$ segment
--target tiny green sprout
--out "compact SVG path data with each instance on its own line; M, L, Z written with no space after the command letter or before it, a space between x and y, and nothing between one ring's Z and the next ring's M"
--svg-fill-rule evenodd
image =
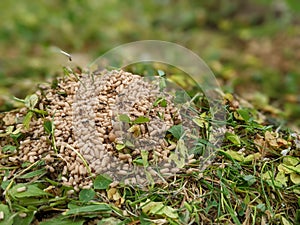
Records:
M142 166L143 166L143 159L139 157L139 158L134 159L132 162L137 165Z
M148 151L144 150L142 150L141 153L142 159L142 163L144 167L148 167L149 165L148 159L149 153Z
M52 121L46 120L45 120L43 125L44 127L45 132L50 135L54 134L53 133L53 129L54 131Z
M160 91L163 91L166 87L166 78L165 80L166 75L164 71L160 70L157 70L159 77L159 87Z
M119 151L122 151L124 149L133 149L135 147L133 143L128 140L126 140L125 143L121 143L116 145L116 149Z
M60 53L68 57L69 61L72 61L72 57L71 54L68 53L62 50L60 50Z
M119 121L127 123L130 123L131 121L129 116L125 114L121 114L120 116L119 114Z
M94 181L94 189L104 190L108 189L110 184L112 183L112 179L107 175L101 175L101 174L97 176Z
M161 112L157 112L157 116L162 120L164 120L165 114L164 112L160 113Z
M92 189L84 189L80 191L79 196L79 200L86 203L87 202L91 201L95 196L96 194L94 190Z
M133 143L128 140L125 141L125 146L129 148L134 148L135 147Z
M116 147L117 150L120 151L126 147L126 145L124 144L117 144Z
M158 74L160 77L164 77L166 75L164 71L162 70L157 70Z
M18 147L19 145L18 139L22 136L21 130L22 128L20 127L15 130L14 131L14 126L10 126L6 128L6 133L2 134L0 134L0 137L10 136L13 140Z
M131 122L134 124L140 124L145 123L150 121L150 119L149 118L144 116L141 116L137 118L133 121Z
M151 120L147 117L143 116L141 116L132 121L129 116L125 114L120 114L118 118L119 118L119 121L127 123L131 124L129 125L140 124L145 123L150 121Z
M162 107L167 107L167 100L165 98L159 97L158 97L153 104L154 107L157 107L158 105Z
M72 70L70 68L64 67L63 66L63 71L65 76L70 76L71 73L72 75Z
M37 95L35 94L30 95L26 96L25 100L24 98L24 103L27 108L31 110L37 105L38 101L39 100Z
M182 137L184 133L184 129L182 125L180 124L178 125L173 125L169 130L168 128L168 132L169 132L178 140Z
M10 135L12 138L12 135L17 135L22 133L20 132L22 128L20 127L15 130L14 131L14 126L8 126L5 131L5 133L0 133L0 137L5 137Z
M29 111L25 116L23 120L23 124L27 130L28 128L29 130L29 126L32 116L33 116L33 112L31 111Z
M55 142L54 129L55 131L53 121L47 120L45 120L43 124L44 129L47 134L50 135L51 143L53 148L56 153L57 153L56 143Z
M10 145L6 145L2 147L2 152L5 153L10 152L14 152L15 151L17 147L15 146Z
M29 125L33 116L34 116L34 113L44 116L48 114L46 111L35 108L38 103L39 99L37 95L35 94L31 94L33 95L28 95L24 100L14 97L14 100L19 102L23 103L28 110L28 111L23 120L23 124L26 129L29 129Z
M166 88L166 79L164 77L160 77L159 80L159 90L162 91Z

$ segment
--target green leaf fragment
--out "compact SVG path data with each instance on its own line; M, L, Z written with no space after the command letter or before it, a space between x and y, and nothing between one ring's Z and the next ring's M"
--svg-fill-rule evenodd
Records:
M278 171L283 172L286 174L289 174L293 172L293 170L289 169L288 166L287 166L283 164L279 164L277 168L278 168Z
M18 142L18 138L22 136L22 133L18 130L21 128L18 128L18 129L14 131L14 132L10 134L10 137L16 142Z
M272 180L273 174L271 171L267 171L261 175L261 178L264 180Z
M109 177L105 175L99 175L95 178L94 183L94 189L104 190L107 189L112 182L112 179Z
M3 146L1 150L3 153L10 152L14 152L15 151L17 147L15 146L10 145L7 145Z
M148 158L149 152L145 150L141 150L142 161L142 165L145 167L148 167L149 165Z
M283 186L287 186L288 179L284 172L278 172L275 178L275 182L276 181L282 185Z
M291 181L295 184L298 185L300 184L300 175L296 173L291 173L290 176Z
M31 178L42 175L43 174L47 173L47 170L45 168L41 168L43 169L36 170L25 174L21 176L20 177L20 178L25 179Z
M58 217L53 218L46 221L40 222L39 225L54 225L52 224L59 225L83 225L83 224L85 220L83 219L70 219L62 216L58 216Z
M17 215L14 217L13 224L28 225L32 224L32 222L34 218L34 212L26 212L26 216L24 217L20 217L22 216Z
M9 134L11 134L13 132L14 126L8 126L6 129L6 133Z
M167 100L166 99L162 99L162 101L158 104L162 107L167 107Z
M233 143L235 145L240 146L241 144L241 142L239 136L236 135L232 133L227 132L225 135L226 139Z
M5 180L7 181L2 181L1 183L1 187L4 191L6 189L9 184L10 184L11 180Z
M249 111L250 110L244 109L238 109L237 111L240 116L241 116L244 121L248 122L249 121L251 117Z
M144 164L144 162L142 158L137 158L132 161L132 162L137 165L143 166Z
M131 121L129 116L125 114L122 114L118 116L119 120L119 121L127 123L130 123Z
M36 207L39 206L46 204L50 203L49 202L49 201L53 201L53 197L51 200L47 197L42 198L32 197L23 197L25 198L20 198L18 199L18 203L23 206L29 206L35 209L33 210L36 210Z
M156 100L153 104L154 108L155 107L159 105L162 107L167 107L167 100L161 97L160 97L157 99Z
M175 152L171 152L170 156L170 160L174 161L174 162L178 168L183 168L185 165L186 160L188 151L186 146L185 145L183 140L182 139L177 142L177 143Z
M125 148L127 146L124 144L117 144L116 147L117 150L119 151Z
M284 217L282 216L281 215L282 225L293 225L293 223L292 223Z
M95 191L91 189L84 189L80 191L79 196L79 200L84 202L88 202L93 199L95 195Z
M102 203L98 204L85 206L79 206L75 208L73 208L69 210L62 214L67 215L74 215L83 214L87 213L90 214L94 212L102 212L111 211L111 207L107 204L106 203Z
M257 160L261 158L261 153L257 152L257 153L250 154L248 155L244 158L244 162L251 162L255 160Z
M235 160L240 161L238 162L243 162L244 160L244 156L240 153L236 151L232 150L228 150L224 152L224 153L228 155Z
M185 201L184 204L185 208L191 213L193 212L193 208L190 204Z
M13 187L13 188L9 190L9 194L14 198L18 198L33 197L38 197L47 196L51 195L51 194L44 191L39 188L35 185L33 184L29 185L25 184L18 184ZM24 190L25 191L20 191L20 190Z
M288 166L297 166L295 165L299 164L300 160L298 158L291 156L285 156L283 159L283 164L287 165Z
M256 180L255 176L251 175L246 175L242 178L247 182L248 186L249 186L253 185L256 181Z
M179 125L175 125L171 127L168 131L169 132L178 140L179 140L184 133L184 129L182 125L180 123Z
M208 126L208 122L204 119L206 118L200 117L196 117L195 119L194 117L192 121L197 125L202 128L207 128Z
M150 119L144 116L141 116L137 118L132 122L135 124L140 124L145 123L150 121Z
M296 166L289 166L284 164L280 164L278 167L278 170L281 171L285 172L286 174L295 172L296 173L300 174L300 164Z
M159 76L161 77L165 76L165 72L162 70L157 70Z
M33 115L33 112L31 111L29 111L26 115L23 120L23 125L24 125L27 130L29 127L30 122Z
M160 77L159 82L159 87L160 91L163 91L166 87L166 81L164 77Z
M45 123L43 124L45 132L50 135L51 134L53 133L53 125L52 121L47 120L43 122Z
M38 102L38 96L35 94L31 95L30 95L25 98L24 103L27 108L32 109L35 107Z
M49 112L42 110L36 109L32 109L31 111L44 116L49 114L47 113Z
M4 217L1 221L0 219L0 225L11 225L13 224L13 220L11 218L11 214L8 206L3 204L0 204L0 210L3 214Z
M261 203L256 206L256 207L259 211L263 212L267 209L266 208L265 204Z
M164 202L154 202L147 199L148 200L144 203L141 203L142 211L147 214L157 215L161 215L165 216L169 218L175 219L179 217L178 212L177 214L176 210L169 206L166 206L162 203Z
M134 148L135 147L133 143L128 140L125 141L125 146L130 148Z

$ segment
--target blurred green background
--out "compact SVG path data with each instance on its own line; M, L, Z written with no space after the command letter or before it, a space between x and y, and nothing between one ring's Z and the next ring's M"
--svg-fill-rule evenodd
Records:
M105 1L95 0L54 0L50 1L44 0L15 1L2 0L0 4L0 110L4 111L15 107L10 96L16 96L22 98L34 91L36 83L50 79L62 71L62 65L68 64L68 59L53 51L53 46L60 48L67 52L74 54L75 63L83 67L108 50L121 44L133 41L148 39L155 39L175 42L189 48L200 56L210 66L225 92L237 93L253 103L256 107L276 116L283 118L296 126L300 126L300 68L299 64L300 58L300 2L296 0L221 0L199 1L171 0L128 1L116 0Z

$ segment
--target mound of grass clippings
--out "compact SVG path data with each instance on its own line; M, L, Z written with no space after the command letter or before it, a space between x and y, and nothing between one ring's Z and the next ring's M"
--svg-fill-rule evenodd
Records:
M173 104L172 96L162 94L162 78L157 86L147 83L139 76L121 71L103 71L99 77L93 76L86 71L65 69L65 76L57 79L50 85L41 85L38 91L22 100L18 99L25 106L16 110L0 114L1 182L0 224L65 224L252 224L299 224L300 166L300 137L297 133L269 122L268 117L263 115L247 102L230 94L223 94L223 106L227 113L225 135L221 146L215 149L215 155L202 171L199 167L207 149L215 144L204 134L215 132L208 127L212 119L209 111L196 102L188 118L197 125L198 135L186 134L184 119L177 105ZM184 135L193 135L197 148L191 149L181 140ZM126 173L131 168L142 168L144 172L132 177ZM173 166L154 170L154 165L169 163L168 158L173 159ZM173 153L179 150L189 152L184 162Z

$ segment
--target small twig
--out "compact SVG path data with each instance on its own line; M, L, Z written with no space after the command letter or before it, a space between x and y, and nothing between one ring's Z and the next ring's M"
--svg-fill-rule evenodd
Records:
M72 61L72 57L71 54L68 53L55 46L51 46L50 49L50 51L57 52L55 53L60 53L68 57L69 61Z
M72 61L72 57L71 54L68 53L62 50L60 50L60 54L61 53L64 55L68 57L69 61Z

